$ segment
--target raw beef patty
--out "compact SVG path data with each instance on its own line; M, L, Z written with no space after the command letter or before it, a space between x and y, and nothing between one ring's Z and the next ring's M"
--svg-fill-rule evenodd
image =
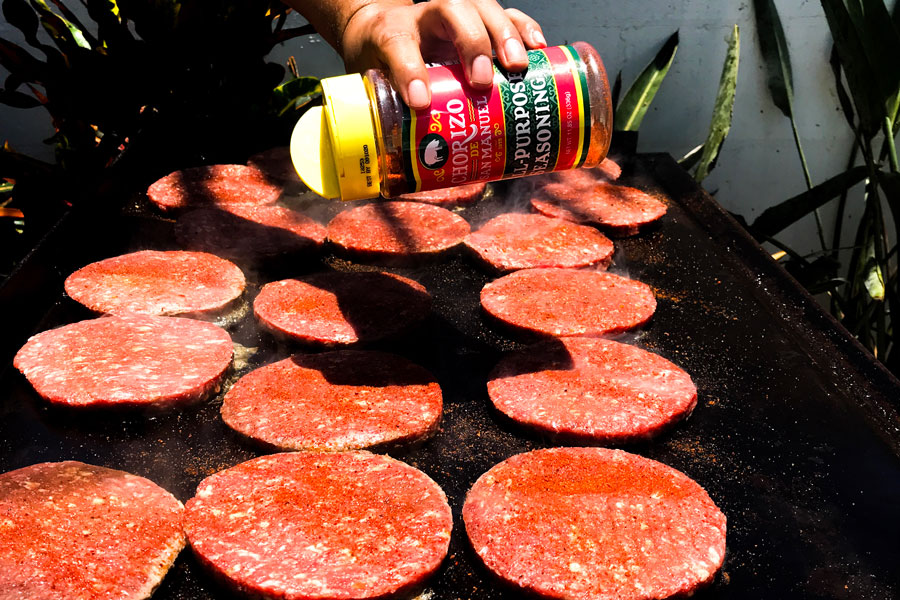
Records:
M572 600L648 600L690 595L698 588L711 582L724 560L726 541L726 518L700 486L684 474L661 463L619 450L596 448L553 448L516 455L491 468L477 480L467 495L462 511L467 534L472 546L489 570L511 584L545 598Z
M543 433L592 442L619 443L649 438L690 414L697 402L697 391L689 375L668 360L634 346L598 338L562 338L535 345L504 357L492 373L488 382L488 393L495 407L514 421Z
M146 250L110 258L90 264L76 271L65 280L65 292L74 300L97 312L112 314L134 313L167 316L183 315L200 316L225 310L242 295L246 280L240 269L231 262L208 253L176 251L165 252Z
M591 336L628 330L646 323L652 316L656 307L655 296L646 284L609 273L585 270L541 268L517 271L489 283L481 290L481 305L490 316L515 329L552 336Z
M333 451L365 448L391 443L408 443L425 438L437 429L442 411L442 393L436 379L424 369L401 357L381 352L343 350L310 355L299 354L254 370L241 378L226 394L221 411L224 421L238 432L267 445L286 450L324 450Z
M26 377L40 396L54 404L77 407L135 407L164 408L203 399L216 392L233 356L233 343L227 332L213 324L184 318L137 315L103 317L75 323L34 335L16 355L13 363Z
M448 550L453 518L443 490L424 473L395 459L360 451L340 453L303 452L275 454L251 460L208 477L199 484L196 496L186 503L185 529L190 543L199 560L233 588L255 597L283 600L325 600L378 598L415 589L439 567Z
M175 497L151 481L125 472L72 461L36 464L0 475L0 598L14 600L110 600L142 600L150 597L185 544L182 527L183 507Z

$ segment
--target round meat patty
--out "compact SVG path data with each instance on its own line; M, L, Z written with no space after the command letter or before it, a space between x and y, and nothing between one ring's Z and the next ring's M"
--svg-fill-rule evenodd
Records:
M240 261L252 262L286 255L313 254L318 252L325 240L325 228L301 213L279 206L241 207L234 206L226 209L199 209L187 213L178 219L175 231L177 240L184 247L210 252Z
M465 239L466 246L473 251L486 263L497 270L502 271L541 267L579 267L594 265L604 268L609 264L614 250L613 243L605 236L593 228L558 219L536 215L509 213L495 217Z
M452 526L452 514L442 489L424 473L395 459L360 451L341 453L301 452L264 456L214 474L200 483L196 496L186 503L185 530L198 559L235 589L255 597L283 600L330 600L382 598L416 589L439 567L448 550Z
M170 251L165 252L146 250L110 258L90 264L76 271L65 280L65 291L74 300L97 312L111 314L134 313L166 316L181 315L200 316L220 313L232 305L243 293L246 281L241 270L231 262L210 254L198 252Z
M405 201L420 202L442 206L457 206L469 204L479 200L483 196L487 186L484 181L475 183L452 187L405 194L398 196L396 200Z
M175 497L151 481L128 473L73 461L36 464L0 475L0 597L5 599L52 600L74 599L87 600L142 600L151 596L186 543L182 529L183 507Z
M550 336L593 336L624 331L643 325L652 317L656 307L656 301L649 285L609 273L589 270L541 268L516 271L487 284L481 291L481 304L486 313L504 324L517 329Z
M424 439L437 429L442 411L442 393L436 379L424 369L399 356L378 352L343 350L311 355L297 355L254 370L241 378L225 396L221 412L224 421L235 430L266 445L286 450L318 450L335 451L368 448L386 444L403 444Z
M636 347L610 340L595 338L562 338L535 345L505 357L492 372L487 385L490 399L498 410L514 421L543 433L594 443L621 443L649 438L688 416L697 404L697 390L687 373L666 359Z
M27 377L39 395L53 404L76 407L141 407L164 408L203 399L218 391L222 379L232 360L233 350L232 340L226 331L210 323L183 318L140 315L106 316L79 322L34 335L16 354L13 365Z
M461 243L470 230L468 223L461 217L441 207L415 202L386 201L367 204L340 212L327 226L327 238L341 250L357 259L379 261L407 261L439 254Z
M327 345L342 345L379 340L401 333L424 319L430 311L431 297L422 285L410 279L395 274L376 272L333 272L315 274L299 279L287 279L266 284L261 290L254 302L254 313L264 326L276 333L307 343Z
M570 183L556 182L545 183L537 189L535 194L531 199L531 206L538 212L547 216L566 219L574 222L595 224L618 236L624 236L636 234L640 227L657 220L666 213L666 205L654 197L635 188L599 181L585 185L574 185Z
M479 478L468 493L462 510L466 531L473 548L489 570L511 584L545 598L572 600L653 600L691 595L696 589L711 582L724 560L726 544L726 518L705 491L686 475L663 464L624 451L599 448L553 448L516 455L496 465Z
M265 205L274 203L281 194L281 187L273 183L259 170L250 166L225 164L196 167L174 172L154 182L147 190L147 195L151 202L164 211L203 206L256 205Z

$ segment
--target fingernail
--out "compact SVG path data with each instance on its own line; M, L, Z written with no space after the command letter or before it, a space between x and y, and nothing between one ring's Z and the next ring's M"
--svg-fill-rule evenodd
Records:
M486 86L491 84L493 79L493 71L491 59L485 55L479 55L473 60L471 71L471 83L474 85Z
M509 38L504 45L507 61L515 63L523 63L527 61L527 57L525 49L521 42L514 38Z
M540 47L546 47L547 43L544 37L540 31L534 31L532 34L532 39L535 46Z
M428 91L424 82L419 79L414 79L409 83L407 92L409 103L411 107L420 108L427 106L429 104Z

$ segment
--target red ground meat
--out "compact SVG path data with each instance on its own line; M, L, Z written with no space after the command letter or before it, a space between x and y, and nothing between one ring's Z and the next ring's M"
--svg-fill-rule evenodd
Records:
M422 285L405 277L381 272L324 272L298 279L288 279L270 283L264 286L254 302L254 313L261 322L273 332L307 343L328 345L349 344L379 340L400 333L424 319L430 310L431 297Z
M138 600L149 598L159 584L185 544L182 527L183 507L175 497L149 480L124 472L73 461L36 464L0 475L0 597L11 600L107 600L111 599Z
M486 189L486 182L479 182L465 185L413 193L398 196L396 200L405 201L420 202L444 206L458 206L472 203L482 198Z
M175 251L165 252L146 250L110 258L90 264L76 271L65 280L65 292L74 300L97 312L112 314L133 313L167 316L180 315L200 316L225 310L241 296L245 287L245 278L240 269L231 262L208 253Z
M633 346L605 339L577 338L562 338L535 345L505 357L492 372L487 386L490 398L496 408L514 421L543 433L589 442L620 443L649 438L688 416L696 405L697 391L689 375L666 359Z
M481 305L490 316L513 328L551 336L592 336L623 331L643 325L652 317L656 307L655 296L646 284L609 273L585 270L544 268L517 271L489 283L481 290Z
M467 222L461 217L441 207L414 202L385 201L368 204L341 212L328 224L327 238L341 250L357 259L381 261L388 260L409 260L439 254L461 243L470 230Z
M620 166L614 161L606 157L595 169L602 177L609 181L615 181L621 176L622 170Z
M240 379L225 396L221 411L224 421L235 430L266 445L287 450L320 450L335 451L367 448L389 443L396 444L423 440L436 430L442 413L442 393L436 379L424 369L401 357L381 352L343 350L311 355L299 354L252 371Z
M570 600L648 600L690 595L698 588L711 582L724 560L726 544L726 518L700 486L684 474L658 462L619 450L596 448L554 448L515 455L481 475L468 493L462 512L467 533L473 548L489 570L511 584L543 597Z
M196 496L186 503L185 529L192 548L201 562L236 590L262 598L284 600L330 600L382 598L417 588L439 567L448 550L452 526L452 514L442 489L423 473L395 459L366 452L327 453L303 452L277 454L254 459L213 475L199 483Z
M637 233L640 227L657 220L666 213L666 205L654 197L635 188L599 181L588 184L575 184L571 182L545 182L536 189L531 201L531 206L538 212L547 216L566 219L574 222L595 224L618 236L631 235Z
M232 360L233 344L227 332L213 324L184 318L137 315L103 317L79 322L43 332L32 337L15 356L14 365L24 374L40 396L54 404L77 407L143 407L164 408L203 399L218 391L220 383Z
M164 211L202 206L255 205L265 205L274 203L281 194L281 186L272 183L259 169L243 165L211 165L176 171L154 182L147 190L147 195L151 202Z
M314 254L318 252L325 240L325 228L301 213L279 206L263 206L259 207L230 207L226 210L212 209L199 209L187 213L178 219L175 232L179 243L185 247L215 253L235 260L252 262L289 254Z
M509 213L495 217L465 238L465 244L490 266L501 271L541 267L580 267L595 264L604 268L609 264L614 250L612 242L597 230L563 220L536 215Z

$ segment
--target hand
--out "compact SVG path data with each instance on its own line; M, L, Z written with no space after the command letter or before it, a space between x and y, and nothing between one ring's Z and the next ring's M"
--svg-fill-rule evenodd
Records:
M359 72L372 67L386 69L394 87L409 106L416 109L426 108L431 102L430 86L423 56L430 61L459 58L471 86L481 89L490 89L493 80L492 49L503 67L513 72L527 68L526 48L544 48L546 44L540 26L533 19L516 9L504 9L494 0L432 0L418 4L409 4L403 0L376 0L364 5L353 13L340 35L339 44L348 72Z

